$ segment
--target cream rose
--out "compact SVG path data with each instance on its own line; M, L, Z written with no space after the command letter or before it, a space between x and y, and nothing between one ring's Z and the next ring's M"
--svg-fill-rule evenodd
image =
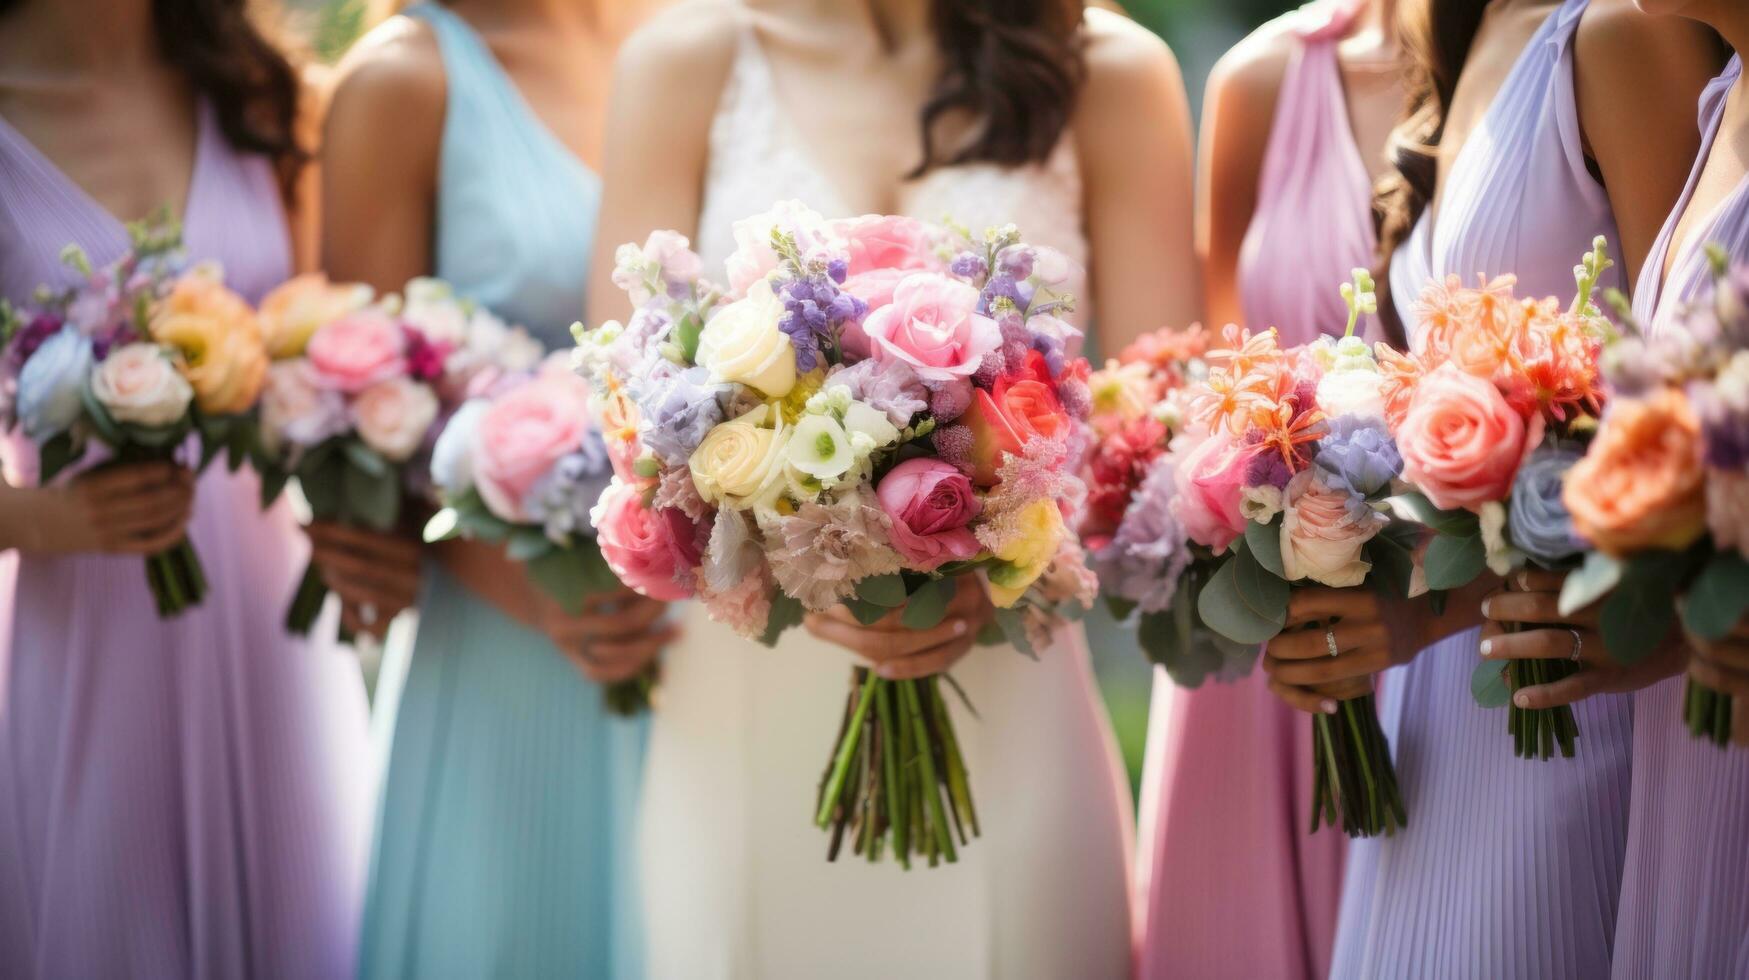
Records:
M784 452L788 441L779 421L777 429L766 425L770 410L764 405L737 418L714 426L691 455L688 465L698 492L705 499L722 506L745 508L757 503L777 485L783 473Z
M194 390L157 344L133 342L114 351L96 368L91 381L92 394L116 421L155 428L173 425L187 413Z
M761 279L751 287L746 296L721 310L707 323L700 337L697 356L699 364L710 370L712 382L744 383L771 398L782 398L793 389L796 378L796 362L792 343L778 325L785 309L766 281Z
M1365 504L1364 500L1344 490L1326 487L1318 480L1315 468L1296 473L1284 492L1285 503L1281 533L1281 551L1285 576L1290 582L1306 579L1334 588L1362 585L1371 566L1364 556L1364 547L1383 527L1388 520Z
M404 462L419 449L438 412L438 400L428 385L406 378L392 378L370 386L353 399L350 407L353 423L364 443L392 462Z

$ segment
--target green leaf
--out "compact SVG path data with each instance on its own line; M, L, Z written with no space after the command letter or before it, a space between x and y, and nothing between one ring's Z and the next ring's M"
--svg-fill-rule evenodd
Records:
M907 590L902 576L896 572L888 575L873 576L860 580L857 584L856 595L862 600L892 610L904 605L907 599Z
M981 628L975 639L978 646L999 646L1006 642L1006 636L1000 624L993 619Z
M1599 601L1619 584L1625 569L1621 562L1601 552L1593 551L1586 554L1583 564L1565 577L1558 603L1558 612L1563 616L1569 616Z
M1714 554L1693 582L1686 596L1682 619L1690 631L1706 640L1719 640L1730 634L1749 612L1749 565L1737 551L1731 550Z
M1024 625L1023 613L1018 608L997 608L995 612L995 622L1001 628L1005 641L1021 654L1036 661L1039 657L1026 632Z
M345 518L355 523L380 531L392 530L398 521L401 498L399 482L394 471L385 466L375 474L353 465L343 467L342 490ZM355 461L349 452L346 458L349 465Z
M799 601L778 591L774 594L771 601L771 608L765 633L760 639L761 643L769 648L775 646L782 633L788 629L802 622L804 611Z
M593 538L582 538L570 548L578 555L582 567L586 594L593 595L603 594L616 591L622 588L622 584L601 553L597 543Z
M1440 533L1429 544L1423 563L1428 587L1435 590L1453 590L1466 585L1479 576L1486 567L1485 548L1479 533L1458 538Z
M361 441L354 439L346 439L340 443L340 448L349 463L357 469L372 476L380 476L389 474L392 468L385 458Z
M583 567L576 554L568 549L555 548L542 555L526 562L524 566L532 580L569 614L576 615L582 611L584 600L588 593Z
M928 582L911 595L904 608L901 618L902 624L911 630L928 630L940 624L944 619L957 586L952 579L939 579Z
M1419 531L1416 525L1394 522L1388 525L1367 544L1366 555L1372 566L1369 578L1375 587L1383 590L1386 595L1403 599L1408 598L1414 571L1414 550L1419 538Z
M1637 559L1630 563L1618 586L1603 603L1600 614L1599 631L1603 636L1606 649L1617 662L1630 665L1638 662L1653 653L1668 635L1675 619L1674 600L1675 581L1650 572L1647 565Z
M1477 664L1472 674L1471 683L1471 692L1477 704L1490 709L1503 707L1510 703L1511 691L1506 678L1506 666L1501 662L1484 660Z
M1479 518L1473 513L1463 510L1444 510L1437 507L1421 493L1413 491L1388 498L1383 502L1401 518L1429 528L1443 535L1458 537L1480 535Z
M557 547L540 528L519 527L512 533L505 546L506 555L513 560L526 562L540 558Z
M703 324L697 315L688 313L674 326L673 339L680 348L684 359L689 363L696 361L699 340L702 334Z
M264 510L272 506L284 491L289 479L289 474L283 469L276 466L269 465L258 469L261 505Z
M1197 611L1206 627L1238 643L1261 644L1276 636L1284 626L1289 589L1286 583L1271 575L1242 548L1218 568L1197 598Z
M1247 521L1245 535L1247 549L1261 566L1279 579L1286 579L1281 549L1281 532L1280 518L1268 525Z
M1135 610L1137 604L1133 601L1121 598L1106 592L1102 597L1114 621L1122 622L1128 619Z
M63 470L73 462L76 456L73 437L68 431L56 435L42 444L39 450L39 483L46 486Z
M443 507L431 516L423 528L422 539L428 544L452 539L460 536L460 520L458 512L452 507Z
M844 599L844 604L858 622L864 626L871 626L885 618L893 612L891 608L879 605L865 600L854 598Z
M99 439L111 446L119 445L123 440L122 433L106 407L97 398L88 382L82 389L81 393L86 417L96 431Z

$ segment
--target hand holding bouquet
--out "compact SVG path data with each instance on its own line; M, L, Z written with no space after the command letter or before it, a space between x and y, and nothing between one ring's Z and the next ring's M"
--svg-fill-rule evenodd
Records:
M611 455L629 461L608 495L642 494L675 560L630 585L646 592L657 584L700 596L710 616L768 644L809 611L845 606L865 625L898 613L904 627L926 631L942 621L962 575L986 575L998 622L1023 651L1048 639L1062 599L1091 600L1092 585L1064 515L1084 494L1074 469L1085 443L1088 366L1068 350L1079 335L1058 317L1069 301L1055 291L1070 272L1061 255L1023 243L1014 228L991 231L982 240L906 218L871 216L832 223L792 202L735 226L739 247L728 263L729 293L704 281L684 238L659 231L642 247L622 246L615 278L638 306L630 321L580 333L579 366L596 386ZM834 856L848 834L856 852L875 860L889 843L900 862L952 860L977 827L969 781L937 677L891 683L859 667L818 801L817 822L831 831Z

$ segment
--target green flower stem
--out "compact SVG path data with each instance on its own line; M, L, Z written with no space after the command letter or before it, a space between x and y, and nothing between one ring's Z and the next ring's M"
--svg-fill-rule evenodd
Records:
M939 783L931 746L925 726L925 717L921 705L916 681L900 682L901 697L910 713L914 737L919 744L918 756L920 760L927 804L936 842L943 857L949 863L957 863L957 855L948 826L939 790Z
M1686 683L1684 717L1692 737L1707 740L1720 747L1727 747L1730 742L1733 723L1733 699L1690 678Z
M963 826L968 826L972 837L981 836L969 783L969 777L945 701L941 695L938 677L930 677L927 681L936 720L936 730L939 734L947 762L948 783L955 809ZM966 838L962 827L961 841L965 844Z
M870 672L860 669L860 673L866 674L866 680L862 681L858 700L821 798L816 820L817 825L823 828L829 826L847 777L851 762L861 741L863 723L871 706L878 679Z
M320 612L328 594L329 589L318 566L313 561L308 563L287 612L284 629L295 635L304 636L308 634Z
M877 686L875 708L882 745L882 765L886 796L887 823L892 832L894 853L902 868L909 870L908 826L909 822L904 780L900 778L899 765L903 744L895 727L891 684L881 683Z

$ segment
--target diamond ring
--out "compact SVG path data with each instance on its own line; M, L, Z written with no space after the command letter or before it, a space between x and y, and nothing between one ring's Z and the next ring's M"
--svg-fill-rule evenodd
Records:
M1325 633L1326 646L1329 656L1334 657L1339 656L1339 650L1333 629L1329 629Z

